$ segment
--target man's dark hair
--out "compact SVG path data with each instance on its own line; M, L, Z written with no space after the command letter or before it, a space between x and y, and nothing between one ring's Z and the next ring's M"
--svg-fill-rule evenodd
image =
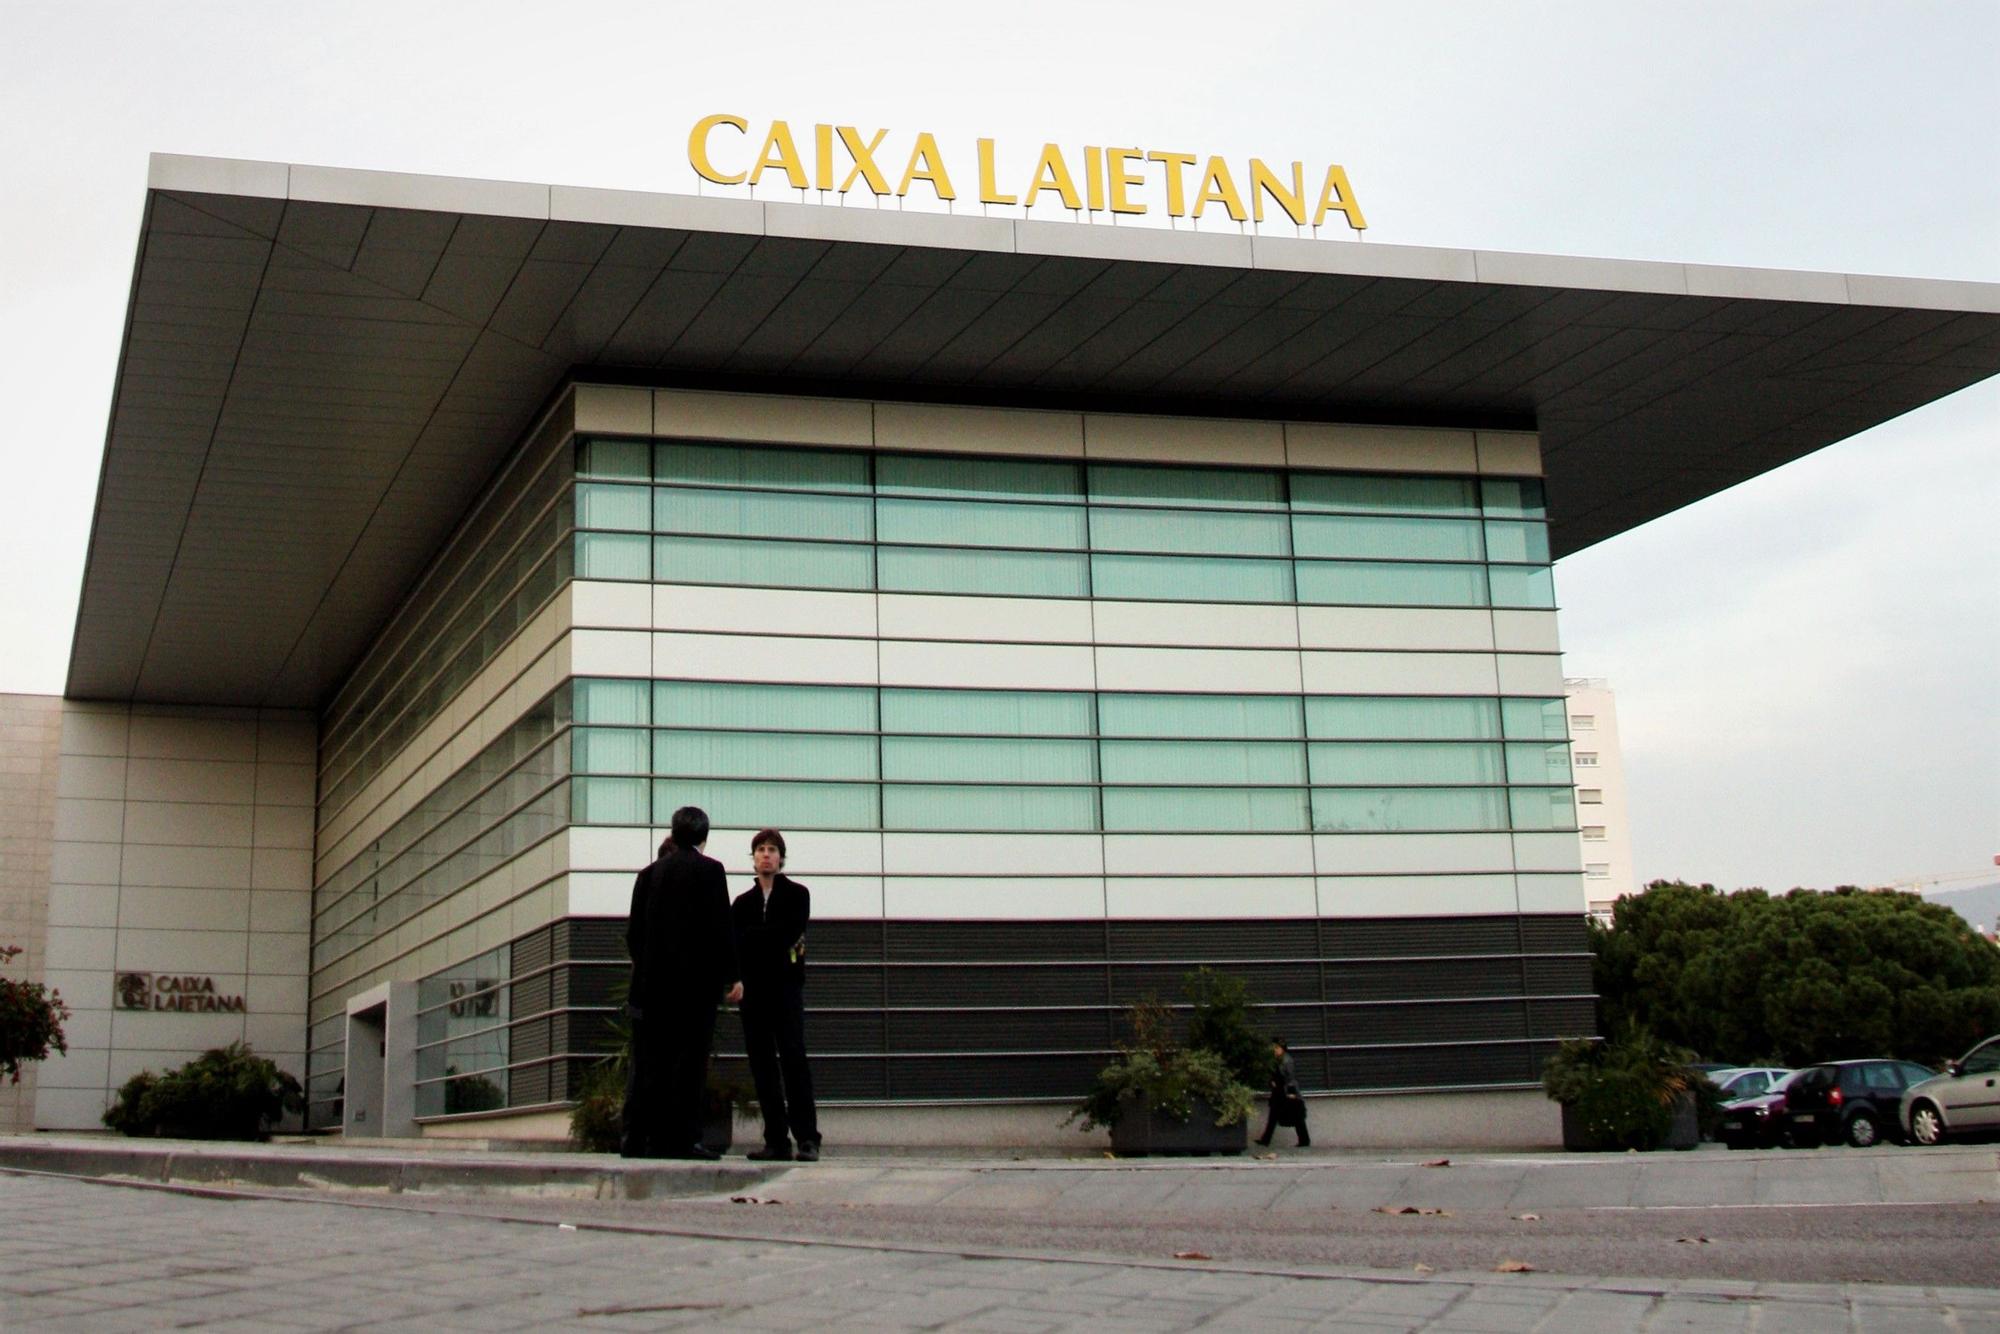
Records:
M682 849L692 850L707 842L710 830L709 817L700 807L685 806L676 810L671 817L670 836L673 843Z
M753 854L759 846L768 844L774 846L780 854L781 865L788 854L785 839L780 830L772 828L758 830L753 836L750 847Z
M1283 1037L1273 1036L1271 1040L1273 1045L1281 1051L1289 1053L1289 1044Z

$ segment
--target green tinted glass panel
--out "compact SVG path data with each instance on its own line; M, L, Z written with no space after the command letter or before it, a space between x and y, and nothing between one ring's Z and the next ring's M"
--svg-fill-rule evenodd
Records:
M735 447L662 442L655 447L655 481L691 484L850 492L867 492L870 487L867 455L856 453Z
M1484 513L1490 517L1544 519L1546 515L1543 485L1538 479L1485 479L1480 483Z
M1017 547L1080 550L1086 546L1085 510L1080 506L1024 505L974 501L887 499L877 501L880 540L886 542L927 543L946 542L959 545Z
M652 576L652 539L640 534L578 532L576 536L576 577L588 579L649 580Z
M640 778L585 777L570 780L572 822L586 824L644 824L649 823L648 780Z
M762 541L750 539L663 537L653 539L654 579L661 582L703 583L771 587L864 590L873 587L874 548L865 546L815 542Z
M1089 831L1096 828L1096 788L1086 787L995 787L886 784L882 789L883 828L899 830L1041 832Z
M651 489L643 486L629 486L600 483L579 483L576 488L576 524L582 528L622 530L645 532L651 529Z
M581 774L627 774L642 775L649 772L648 733L642 728L606 728L578 727L571 733L572 771Z
M1105 694L1099 698L1100 726L1105 737L1297 738L1303 735L1299 700L1295 697L1272 696Z
M591 679L578 679L573 682L574 716L578 723L646 725L650 720L650 702L653 686L647 681Z
M859 496L796 495L773 492L704 490L664 487L655 490L653 521L658 531L719 536L802 538L865 542L873 538L873 501Z
M877 777L877 750L875 737L827 734L668 731L653 732L652 772L691 777L837 779L871 780Z
M684 804L703 807L716 828L755 829L770 826L791 830L804 829L852 830L878 828L878 788L872 784L785 782L742 782L665 779L653 783L654 824L667 826L673 811Z
M579 443L577 457L578 474L582 476L647 481L651 473L652 445L648 441L592 439Z
M1087 595L1089 574L1085 556L1079 554L884 546L877 549L878 577L882 591L949 593L976 593L1021 596L1078 597Z
M1498 784L1506 782L1500 747L1495 744L1457 743L1314 742L1311 746L1311 781L1316 785Z
M1167 505L1180 507L1282 509L1285 503L1284 478L1277 472L1224 469L1174 468L1116 465L1092 465L1089 469L1089 486L1092 503Z
M1314 829L1327 832L1489 831L1507 829L1507 803L1505 789L1464 788L1316 789L1312 791Z
M833 687L662 681L655 684L654 722L662 727L818 731L874 731L876 726L875 689L867 687Z
M1293 515L1292 520L1297 553L1302 556L1350 558L1417 559L1477 561L1482 558L1480 531L1478 521L1399 517L1312 515Z
M1307 829L1308 801L1304 789L1266 788L1183 788L1105 787L1102 794L1106 832L1298 832Z
M1009 736L1089 736L1091 732L1091 696L1085 693L910 689L884 688L881 693L882 727L885 732Z
M1096 555L1091 558L1092 584L1096 597L1161 600L1244 602L1288 602L1293 599L1290 562L1241 558L1214 558Z
M1096 750L1089 740L1067 740L930 736L882 738L883 775L888 779L943 783L957 782L1026 783L1089 783L1096 779Z
M1008 500L1069 499L1082 497L1082 470L1079 465L1053 462L894 455L882 455L877 458L876 486L878 494Z
M1498 705L1494 699L1456 698L1322 696L1305 699L1307 734L1315 738L1344 739L1497 739L1501 733Z
M1108 783L1201 784L1221 785L1256 784L1303 786L1306 781L1305 748L1295 741L1105 741L1101 743L1104 780Z
M1568 744L1511 744L1506 747L1508 782L1518 784L1555 784L1568 785L1572 780Z
M1547 525L1543 523L1529 521L1489 520L1484 525L1487 547L1487 559L1492 561L1547 564L1550 559Z
M1308 604L1359 605L1485 606L1486 584L1483 568L1477 565L1454 565L1410 563L1388 564L1300 560L1296 565L1300 602Z
M1555 606L1552 575L1549 567L1494 565L1489 568L1493 605L1497 607L1551 608Z
M1564 701L1560 699L1531 699L1518 698L1502 700L1501 705L1504 735L1510 740L1567 740L1567 725Z
M1469 479L1294 473L1291 478L1291 507L1296 511L1338 512L1362 514L1400 512L1446 516L1474 516L1480 512L1474 482Z
M1576 822L1571 790L1567 788L1512 788L1509 793L1513 829L1522 830L1575 829Z
M1096 551L1119 551L1283 556L1290 554L1288 523L1283 515L1269 514L1111 508L1094 507L1090 512L1090 545Z

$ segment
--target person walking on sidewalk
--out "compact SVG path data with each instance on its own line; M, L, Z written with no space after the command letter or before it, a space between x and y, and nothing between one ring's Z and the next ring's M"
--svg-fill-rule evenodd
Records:
M638 874L634 887L626 940L632 966L628 1011L632 1029L621 1150L625 1157L716 1159L719 1155L700 1144L706 1074L719 1000L741 1001L743 990L731 924L727 882L722 865L702 853L709 834L708 816L698 807L676 809L660 857Z
M787 848L780 830L766 828L752 838L752 866L757 882L734 901L732 913L744 978L741 1018L754 1085L763 1118L764 1147L746 1155L753 1160L818 1160L821 1140L805 1046L803 1011L806 935L810 917L810 896L807 887L782 874Z
M1273 1038L1273 1061L1267 1122L1256 1142L1260 1146L1270 1146L1276 1128L1282 1125L1296 1129L1298 1147L1308 1147L1310 1143L1305 1102L1296 1079L1295 1068L1285 1041L1280 1038Z

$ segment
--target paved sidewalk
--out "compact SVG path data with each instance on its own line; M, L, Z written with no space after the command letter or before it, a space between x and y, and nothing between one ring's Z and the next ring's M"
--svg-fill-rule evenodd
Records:
M841 1243L722 1240L550 1223L526 1224L314 1200L200 1198L175 1191L0 1173L0 1313L7 1329L109 1331L191 1325L227 1329L660 1329L664 1328L1061 1330L1296 1329L1581 1330L2000 1330L2000 1290L1697 1281L1574 1280L1536 1274L1444 1273L1390 1277L1378 1273L1248 1270L1191 1259L1159 1262L1055 1256L955 1254Z

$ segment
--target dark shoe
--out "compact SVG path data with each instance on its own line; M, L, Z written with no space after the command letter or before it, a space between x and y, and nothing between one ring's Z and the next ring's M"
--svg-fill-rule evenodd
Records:
M747 1152L746 1157L753 1161L791 1161L794 1156L790 1147L786 1145L767 1145L763 1148Z
M1258 1147L1268 1147L1271 1143L1270 1136L1258 1137L1254 1142Z
M817 1162L820 1156L820 1145L818 1141L800 1143L795 1156L798 1162Z
M1298 1138L1297 1143L1298 1148L1310 1147L1311 1142L1308 1135L1301 1133Z
M658 1156L669 1159L681 1160L718 1161L721 1155L703 1145L697 1143L680 1149L663 1152Z

